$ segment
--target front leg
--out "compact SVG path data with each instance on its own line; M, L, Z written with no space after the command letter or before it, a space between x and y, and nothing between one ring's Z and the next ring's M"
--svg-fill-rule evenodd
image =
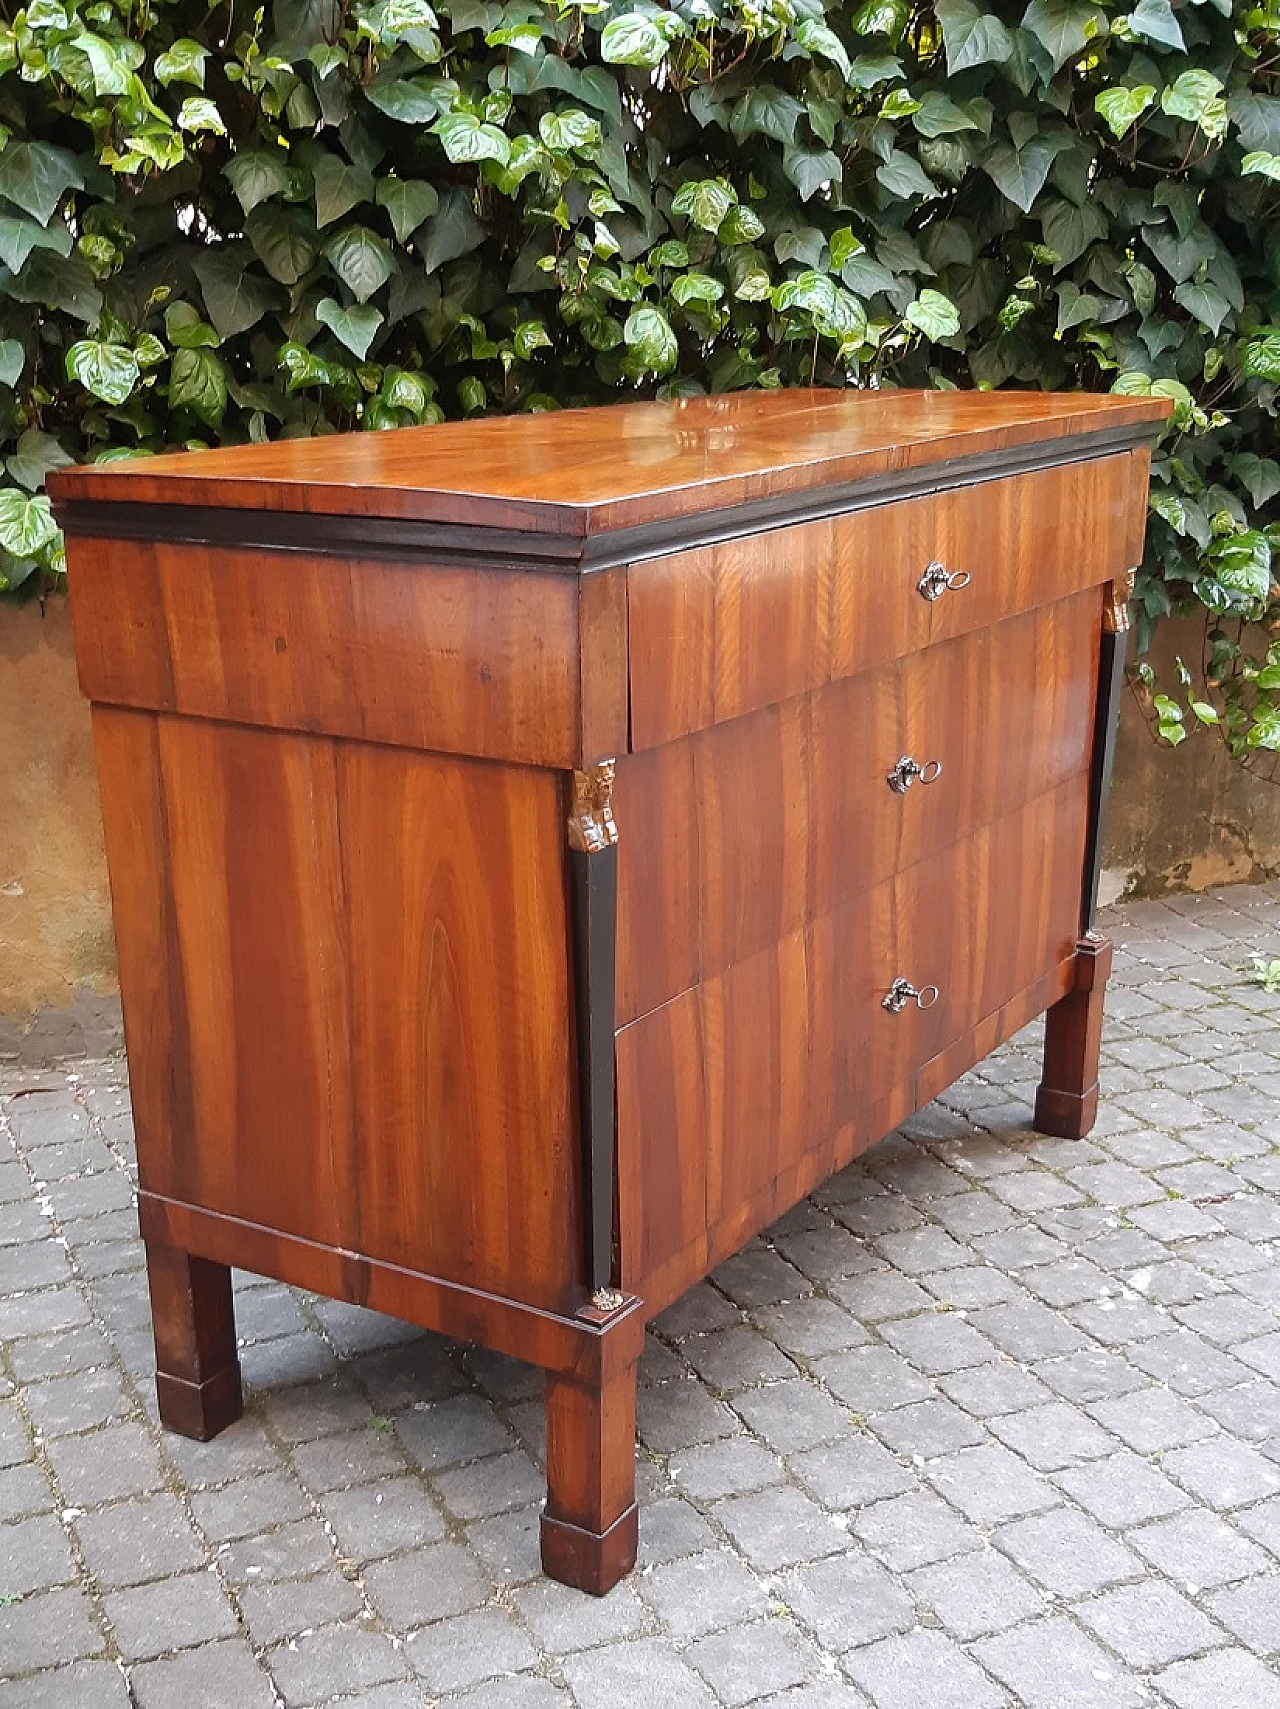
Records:
M1037 1092L1034 1125L1039 1132L1061 1138L1080 1139L1090 1131L1096 1119L1098 1102L1098 1075L1105 988L1112 967L1112 942L1091 931L1077 943L1075 988L1047 1011L1043 1077Z
M146 1255L157 1363L157 1391L161 1423L175 1432L204 1442L241 1417L243 1404L229 1268L153 1239L146 1240Z
M637 1365L643 1338L642 1316L637 1302L606 1294L609 1312L618 1312L618 1321L603 1330L589 1373L548 1372L546 1402L548 1495L541 1523L541 1562L548 1576L597 1596L604 1596L635 1564L638 1534L635 1471Z

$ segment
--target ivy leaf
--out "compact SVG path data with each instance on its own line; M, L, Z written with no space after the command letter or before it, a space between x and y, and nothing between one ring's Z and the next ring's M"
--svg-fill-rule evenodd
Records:
M426 124L436 118L440 111L440 103L433 92L421 81L402 77L394 73L369 85L365 92L366 98L382 112L397 122L418 125Z
M913 117L913 126L923 137L930 138L971 130L982 130L984 126L972 107L976 104L958 105L946 93L932 89L923 96ZM983 103L988 129L991 121L990 103Z
M815 18L803 18L796 27L793 38L811 56L824 58L837 66L846 80L850 80L851 64L845 45L830 27Z
M663 312L652 305L642 304L632 310L625 324L623 334L626 345L639 371L660 376L667 374L675 367L679 354L678 340Z
M1045 245L1055 253L1054 271L1058 272L1081 256L1091 244L1106 237L1108 230L1107 222L1097 207L1089 203L1079 206L1057 197L1048 201L1040 216Z
M821 314L834 312L836 301L835 281L827 274L814 269L806 269L801 274L780 284L773 292L773 305L782 312L798 309Z
M0 261L14 273L20 270L34 248L48 249L64 257L70 254L73 241L71 231L62 221L55 221L47 228L24 216L0 215Z
M1127 19L1130 28L1136 33L1151 41L1171 48L1179 52L1185 51L1186 45L1182 30L1175 17L1169 0L1141 0Z
M765 258L758 249L749 246L731 250L725 263L733 296L740 301L752 302L763 301L771 296L772 282Z
M553 348L553 341L544 323L536 320L529 320L520 323L515 328L512 336L514 349L521 360L531 360L535 351L540 348Z
M683 275L674 280L671 287L671 297L681 308L691 302L714 302L719 300L724 293L724 284L713 276L699 272L692 272Z
M393 177L381 179L377 185L375 197L378 204L387 210L397 241L403 244L439 206L439 196L434 186L424 181L406 180Z
M57 468L68 466L74 461L65 451L53 435L29 428L21 435L14 453L5 460L5 467L12 479L32 491L42 486L48 473Z
M870 90L885 82L900 78L904 75L901 61L892 55L863 55L853 61L848 80L853 89L864 91Z
M672 207L674 212L687 218L701 229L715 233L737 200L736 193L726 180L718 178L687 181L673 199Z
M325 246L324 254L361 305L386 282L394 269L386 241L364 226L351 226L339 233Z
M718 229L717 238L721 245L729 246L754 242L764 235L766 228L764 222L754 210L739 204L729 209Z
M271 196L283 193L289 188L289 173L283 153L256 150L235 153L223 169L246 217Z
M667 39L652 18L638 13L628 13L609 22L602 32L600 40L601 57L608 63L654 68L661 62L667 51Z
M905 0L863 0L854 13L852 20L852 28L857 35L882 34L896 41L905 29L908 17L908 10Z
M177 348L216 347L219 342L218 334L214 328L203 321L194 307L187 303L179 301L168 306L165 312L165 332L170 344Z
M1241 144L1245 150L1280 154L1280 97L1256 94L1246 90L1234 90L1227 101L1230 118L1236 124Z
M376 307L363 303L344 308L331 297L325 297L315 306L316 319L329 328L345 347L361 361L365 358L375 335L385 319Z
M1055 72L1080 55L1090 42L1107 33L1106 17L1102 10L1088 0L1031 0L1022 19L1023 27L1032 33L1049 54Z
M542 27L537 23L530 22L490 31L485 37L486 45L493 46L510 47L519 52L533 56L538 53L543 38Z
M278 365L289 375L287 388L290 394L311 386L330 387L340 380L342 372L341 368L323 361L304 346L290 340L279 350Z
M496 126L482 122L473 115L465 112L453 112L440 117L432 129L440 139L450 162L457 164L493 159L504 165L509 158L511 145L506 135Z
M228 398L227 375L223 361L211 350L203 348L178 349L171 364L168 399L171 410L185 409L209 426L217 427L225 414Z
M192 259L192 268L200 285L206 309L221 341L228 341L256 325L276 300L275 294L262 278L251 271L243 245L235 244L206 248Z
M90 326L96 323L103 306L103 298L87 265L76 254L64 259L44 249L37 249L30 254L20 273L7 282L8 295L15 301L40 305L43 310L59 310Z
M1068 280L1057 288L1058 305L1057 330L1060 334L1078 325L1087 324L1095 320L1100 312L1102 305L1098 297L1080 290L1078 286Z
M1280 463L1273 459L1260 457L1250 452L1236 454L1230 459L1229 466L1232 473L1246 489L1254 506L1260 508L1280 492Z
M876 170L876 178L891 195L905 199L917 195L930 199L939 193L937 187L928 177L913 156L897 149L893 149L886 160Z
M245 223L245 232L256 253L271 276L285 286L295 285L311 265L317 252L317 242L311 219L301 208L285 208L273 202L264 202L254 208Z
M1210 552L1216 577L1220 584L1232 592L1254 601L1265 602L1269 595L1271 576L1271 546L1265 535L1259 530L1247 530L1219 542Z
M113 405L122 405L131 393L140 376L138 362L133 352L123 346L91 340L82 340L71 346L66 353L65 366L68 378L76 380L98 399Z
M1121 138L1153 103L1156 93L1155 87L1146 83L1131 88L1117 86L1102 91L1095 97L1094 108L1104 120L1114 136Z
M563 152L597 147L601 140L600 124L579 109L567 109L557 113L545 113L540 120L538 127L540 138L547 148Z
M84 181L78 161L67 150L40 142L8 142L0 151L0 195L36 219L41 226L47 226L67 189L83 189Z
M681 241L668 239L655 247L647 258L647 263L651 270L662 268L685 268L689 264L689 248Z
M1263 748L1269 751L1280 751L1280 707L1273 704L1255 707L1254 720L1245 738L1247 746L1255 748Z
M128 50L120 39L110 40L85 30L75 37L73 45L87 60L90 67L94 91L97 96L122 96L128 92L132 67ZM137 45L129 42L129 49Z
M767 136L787 146L793 142L798 123L805 115L804 104L768 83L748 91L734 106L729 127L734 137L739 143L756 134Z
M33 558L57 537L58 529L51 515L49 498L42 494L28 498L26 494L14 488L0 489L0 547L17 559Z
M153 68L157 80L166 87L176 82L185 82L204 89L204 64L209 55L209 49L189 38L181 38L173 43L167 50L156 57Z
M465 413L473 414L485 409L489 402L483 381L474 375L466 375L458 383L458 397Z
M1241 174L1245 176L1250 175L1261 175L1280 182L1280 155L1272 154L1262 151L1255 151L1244 155L1241 164Z
M417 29L435 29L438 25L438 17L427 0L385 0L381 15L381 27L385 36L394 39L409 31Z
M431 275L447 262L469 254L482 243L486 235L485 228L474 215L470 196L460 189L450 188L442 193L438 213L429 219L417 234L415 241L427 274Z
M1231 305L1221 291L1210 281L1199 283L1189 280L1176 285L1174 292L1174 299L1197 320L1207 327L1215 337L1231 311Z
M798 190L802 200L807 202L819 191L829 185L840 185L843 167L837 156L828 150L793 147L785 151L783 161L784 172Z
M194 134L208 133L226 135L226 126L216 105L211 99L203 96L187 97L183 102L177 118L179 130Z
M1004 64L1013 53L1013 37L999 18L982 11L969 0L934 0L934 12L942 28L949 77L983 63Z
M960 330L961 325L959 312L949 298L936 290L926 289L906 308L905 317L906 322L933 341L955 336Z
M1280 386L1280 328L1263 328L1260 333L1242 342L1239 353L1241 371L1246 377L1265 379Z
M1222 97L1223 84L1212 73L1197 69L1181 73L1172 85L1166 87L1161 96L1161 107L1165 113L1194 123L1209 137L1225 136L1227 125L1226 107Z
M906 88L892 90L885 98L880 109L880 118L891 121L920 112L921 104Z
M1216 241L1207 227L1197 224L1184 237L1162 228L1147 228L1143 234L1152 253L1176 284L1190 278L1203 265L1213 260L1216 254Z
M317 227L322 227L340 218L360 203L373 197L374 187L371 174L361 167L348 164L335 155L325 155L316 160L313 170Z
M11 388L15 387L25 365L25 353L23 345L17 340L5 339L0 341L0 384Z
M1054 160L1061 151L1071 145L1068 137L1033 134L1019 146L1012 143L1000 143L993 147L983 161L983 168L1004 195L1025 213L1029 213L1045 182Z

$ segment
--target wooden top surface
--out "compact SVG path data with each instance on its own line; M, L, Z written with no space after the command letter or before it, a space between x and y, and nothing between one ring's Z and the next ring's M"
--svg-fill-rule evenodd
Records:
M57 471L48 480L53 499L375 518L528 531L576 539L863 480L1035 444L1131 430L1139 438L1170 412L1166 400L1081 393L791 390L742 392L671 402L651 402L223 448Z

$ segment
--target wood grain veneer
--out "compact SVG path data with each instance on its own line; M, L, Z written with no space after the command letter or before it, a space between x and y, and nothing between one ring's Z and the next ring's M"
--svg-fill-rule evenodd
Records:
M602 1594L636 1558L635 1391L644 1320L1032 1017L1049 1012L1038 1122L1053 1133L1082 1133L1093 1119L1107 946L1089 933L1129 571L1141 554L1149 443L1167 407L1159 400L1070 396L802 392L724 397L220 451L57 473L49 483L66 528L79 674L93 708L128 1048L162 1420L188 1436L212 1436L242 1407L229 1268L243 1266L538 1363L547 1371L546 1570ZM886 1008L897 979L920 995Z

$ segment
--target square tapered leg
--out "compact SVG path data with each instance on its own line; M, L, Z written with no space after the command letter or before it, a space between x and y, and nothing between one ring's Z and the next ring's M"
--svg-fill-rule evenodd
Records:
M601 1597L632 1569L637 1553L638 1519L635 1497L636 1366L632 1361L593 1384L549 1372L547 1387L547 1501L541 1524L541 1551L543 1568L552 1578Z
M1043 1078L1037 1092L1034 1127L1042 1133L1064 1138L1084 1138L1096 1120L1098 1101L1098 1075L1105 989L1112 962L1112 944L1099 934L1090 933L1077 943L1075 988L1047 1012Z
M157 1360L157 1391L162 1424L179 1434L208 1441L242 1415L243 1403L229 1268L156 1241L147 1241L147 1265Z

